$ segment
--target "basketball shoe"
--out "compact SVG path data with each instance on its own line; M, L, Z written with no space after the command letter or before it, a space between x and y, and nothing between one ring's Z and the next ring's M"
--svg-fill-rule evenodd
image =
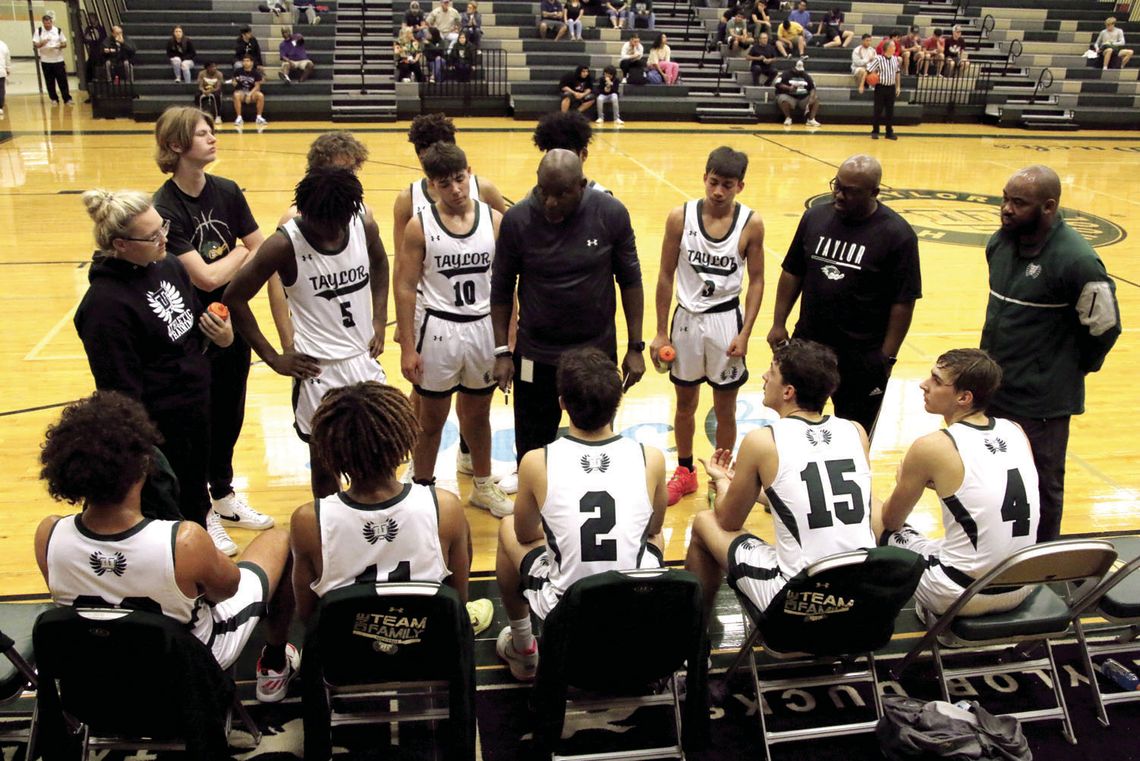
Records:
M231 491L228 495L220 499L212 500L213 512L218 515L224 525L257 530L263 530L273 527L274 519L255 510L248 505L244 498Z
M513 514L514 503L494 481L489 478L482 483L475 482L468 502L473 506L489 510L494 517L502 517Z
M258 701L268 703L280 702L286 697L289 683L298 675L301 662L301 654L294 645L287 643L285 647L285 666L279 671L263 668L259 657L256 670L256 697Z
M668 505L674 505L686 495L694 493L698 490L698 481L696 472L683 466L678 466L667 484L668 500Z
M538 663L538 654L537 639L535 642L532 651L528 653L521 653L516 650L513 642L510 625L501 630L496 641L496 651L500 658L507 662L512 676L519 681L534 681Z
M480 598L466 603L466 607L473 629L475 636L487 630L493 621L494 611L494 607L492 601L486 598Z
M207 514L206 521L206 528L216 548L224 554L231 557L238 554L239 548L228 535L224 526L222 525L220 517L217 513L212 510Z

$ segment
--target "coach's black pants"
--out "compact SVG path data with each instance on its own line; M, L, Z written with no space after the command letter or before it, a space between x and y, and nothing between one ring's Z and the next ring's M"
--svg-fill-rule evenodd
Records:
M69 89L65 62L53 63L47 63L41 62L41 67L50 99L54 102L58 102L61 94L64 103L72 101ZM57 96L57 83L59 92Z
M178 481L178 504L183 517L204 527L207 514L211 507L207 486L208 463L210 458L210 417L204 407L192 407L160 413L150 412L150 417L162 435L164 440L160 447Z
M1021 426L1030 442L1039 478L1040 508L1040 519L1037 536L1037 542L1051 541L1059 536L1062 513L1066 454L1071 420L1069 416L1047 419L1022 417L991 406L987 414L1011 420Z
M533 371L529 380L522 380L522 355L516 351L514 358L515 369L513 382L516 459L520 462L523 455L528 451L542 447L554 441L557 437L562 411L559 404L556 380L557 365L533 362Z
M871 437L882 404L891 370L879 348L846 347L842 349L831 345L837 356L840 379L839 385L832 398L836 417L858 421ZM798 334L796 338L808 338Z
M896 97L896 90L894 85L880 85L875 85L874 92L873 121L872 134L878 134L880 129L880 122L885 123L885 130L887 135L893 134L893 116Z
M220 500L232 491L233 467L232 463L234 448L241 432L244 420L247 382L250 369L251 351L247 343L235 332L233 344L225 349L214 349L211 355L211 401L209 413L210 438L208 476L210 496Z

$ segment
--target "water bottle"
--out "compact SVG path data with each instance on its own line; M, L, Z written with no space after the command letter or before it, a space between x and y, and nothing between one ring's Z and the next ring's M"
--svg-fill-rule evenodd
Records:
M656 368L659 373L669 373L672 364L676 357L676 352L673 346L667 344L658 350Z
M1140 690L1140 678L1128 668L1119 662L1113 659L1107 659L1102 664L1098 664L1096 667L1103 675L1109 678L1126 691L1135 691Z

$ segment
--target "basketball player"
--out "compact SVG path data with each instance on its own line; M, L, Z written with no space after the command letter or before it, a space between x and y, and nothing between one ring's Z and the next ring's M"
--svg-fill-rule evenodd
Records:
M467 602L471 536L457 496L430 486L401 483L396 477L396 467L410 453L417 436L417 423L408 399L398 389L373 382L365 382L329 390L312 419L312 451L324 470L348 480L349 488L300 507L293 515L290 524L294 564L292 577L299 617L306 622L315 610L319 598L336 589L360 582L441 581L454 589L462 601ZM493 612L489 599L467 603L468 611L482 605L486 628Z
M266 644L258 661L256 696L261 702L278 702L286 696L288 685L298 672L301 655L286 639L293 608L290 584L280 584L289 560L288 532L278 528L264 532L250 543L236 567L214 544L206 530L194 522L147 519L141 512L140 495L150 467L150 456L161 437L139 403L117 392L101 391L68 406L57 423L49 427L41 453L41 475L54 499L82 506L82 513L44 518L35 534L35 557L55 603L66 606L125 608L158 612L181 623L210 649L222 670L235 664L262 618L266 620Z
M237 271L248 261L264 240L240 187L231 180L204 172L206 167L217 159L213 118L194 107L167 107L155 125L156 159L160 171L173 175L154 193L154 207L170 225L166 248L181 260L204 306L222 300L222 293ZM209 481L213 512L207 522L221 521L210 529L217 545L228 554L236 554L238 548L225 533L225 525L261 530L273 526L273 519L251 508L233 489L233 452L244 422L246 390L250 365L250 346L239 335L226 350L211 352Z
M393 233L396 255L403 249L403 237L409 221L437 201L426 176L411 184L397 195L393 209L394 224ZM408 133L408 141L412 143L418 158L432 145L438 142L456 144L454 122L443 113L419 115L414 118ZM488 180L471 174L471 196L485 203L501 214L506 212L506 203L496 186ZM471 453L461 432L459 450L457 457L457 472L469 475L474 474ZM421 326L423 319L423 305L418 299L414 326ZM415 471L414 462L410 462L404 474L404 481L410 481ZM457 415L462 415L464 400L461 395L456 401ZM402 337L398 326L393 339L400 343ZM418 396L413 392L412 399L413 408L418 406Z
M960 597L964 589L1011 554L1036 543L1040 512L1039 480L1030 444L1022 428L1012 421L987 415L986 406L1001 384L1002 368L981 349L956 349L940 355L926 380L921 383L926 411L943 417L947 427L915 440L899 468L896 487L881 507L881 535L887 544L904 547L925 556L929 562L915 593L916 609L925 623L924 610L940 615ZM927 487L933 489L941 502L944 539L932 541L904 523ZM1032 587L974 597L962 612L968 616L1010 610L1022 602Z
M515 678L526 682L534 678L538 660L537 644L531 629L531 614L545 620L569 587L579 579L610 570L659 567L662 562L662 528L667 497L664 456L660 451L615 434L611 426L624 391L617 365L598 348L573 349L562 354L557 373L559 403L570 417L569 433L544 448L528 451L519 464L519 487L513 517L504 518L500 526L495 575L510 622L499 634L495 648Z
M422 431L414 449L415 483L432 485L442 429L450 411L452 395L457 392L464 402L457 406L461 432L471 447L473 485L469 504L489 510L498 518L513 512L513 505L491 477L490 404L496 385L494 377L495 347L490 315L490 273L501 216L487 204L470 198L471 174L466 155L456 144L439 142L426 149L420 159L436 202L408 222L401 249L396 256L395 281L403 376L412 383L419 398L418 418ZM416 320L417 301L423 304L425 314L421 321Z
M577 110L563 112L559 111L550 112L539 119L533 134L533 142L540 151L547 152L556 149L565 149L577 154L583 166L588 158L588 145L592 141L593 131L589 118ZM588 188L614 195L611 191L590 178L587 184Z
M677 351L669 373L677 398L674 429L679 464L668 484L670 506L697 490L698 483L693 461L695 418L702 382L711 385L717 422L716 449L734 450L736 443L736 401L738 389L749 378L744 358L763 295L763 221L757 213L734 200L743 189L748 156L723 145L709 154L704 175L705 197L672 209L667 221L656 293L657 334L650 346L651 357L656 365L660 348L671 343ZM748 270L749 282L743 314L739 305L745 266ZM672 303L675 273L678 305L674 312L670 331L669 310Z
M699 512L694 521L685 566L700 578L707 610L711 613L722 575L727 572L729 584L763 611L790 578L812 562L833 554L874 546L869 502L871 485L867 436L860 423L822 414L823 406L839 382L837 359L829 347L795 338L775 350L772 362L764 377L764 405L778 412L780 419L745 436L733 467L730 451L718 449L705 465L717 493L714 510ZM771 546L742 527L763 488L775 520L776 546Z
M295 203L301 216L283 226L267 240L251 263L240 271L224 294L235 326L257 354L277 373L293 378L294 425L301 439L308 442L312 415L327 390L367 380L385 381L384 373L376 359L383 349L388 297L388 263L377 225L363 205L363 190L358 178L347 169L312 169L295 187ZM288 297L295 337L293 349L274 350L261 331L248 302L276 272ZM312 492L318 497L336 492L338 485L334 474L324 471L310 449Z

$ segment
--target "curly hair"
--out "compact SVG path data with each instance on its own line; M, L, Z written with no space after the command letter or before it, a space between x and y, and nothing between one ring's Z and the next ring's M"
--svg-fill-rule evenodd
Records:
M588 118L576 110L564 112L551 112L540 118L533 134L533 141L537 148L544 152L561 148L579 154L587 148L592 139L592 127Z
M412 143L417 154L421 153L436 142L455 143L456 130L453 121L443 113L417 115L413 120L408 133L408 141Z
M322 134L311 143L307 158L307 171L314 169L335 166L345 168L356 173L369 158L369 149L350 132L338 130Z
M68 405L64 410L58 422L48 428L40 455L41 468L40 476L47 484L48 492L54 499L70 503L113 504L123 501L131 487L148 474L155 447L162 441L161 435L139 402L116 391L96 391L93 395Z
M353 217L363 209L363 191L361 183L355 174L344 168L324 167L310 170L295 186L294 202L298 212L308 219L327 223L338 229L347 228Z
M394 476L397 466L408 457L419 435L420 427L407 396L393 386L368 381L328 391L312 419L310 445L318 464L327 471L347 478L350 483L370 485Z

